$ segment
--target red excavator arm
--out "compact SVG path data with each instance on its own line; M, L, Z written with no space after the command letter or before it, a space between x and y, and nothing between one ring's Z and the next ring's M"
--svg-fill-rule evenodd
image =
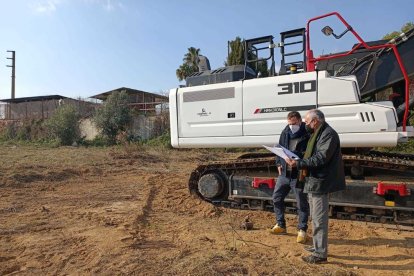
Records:
M406 131L406 127L408 119L409 113L410 104L409 87L409 78L407 72L405 68L402 60L395 44L389 43L371 46L366 43L359 35L346 21L340 14L336 12L332 12L327 14L312 18L307 22L306 35L306 65L307 71L315 71L317 62L327 60L346 57L352 55L356 50L365 49L369 50L386 49L392 49L404 79L405 83L405 109L402 123L403 131ZM343 53L328 55L314 58L310 45L310 23L331 16L336 16L345 26L348 29L339 36L333 35L337 38L339 38L349 31L355 36L359 43L354 46L350 51ZM333 34L332 29L328 28L328 35Z

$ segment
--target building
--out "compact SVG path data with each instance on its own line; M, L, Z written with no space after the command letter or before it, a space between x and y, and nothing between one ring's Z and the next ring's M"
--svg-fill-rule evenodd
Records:
M116 92L126 92L129 97L129 101L128 105L138 114L152 115L158 113L160 108L163 113L163 109L167 109L168 97L161 95L134 89L123 87L116 89L106 92L89 97L91 98L106 101L108 97L112 94Z
M133 118L128 130L128 133L139 139L145 140L160 135L169 127L168 110L168 97L162 95L124 87L119 88L93 96L91 98L104 101L105 102L110 95L116 92L126 92L128 96L129 100L128 106L132 109Z
M75 105L78 109L81 115L86 116L92 112L95 108L97 104L93 103L74 99L59 95L49 95L47 96L21 97L21 98L8 99L0 100L2 104L2 119L11 120L38 119L46 119L53 115L53 114L58 107L62 105L69 104Z

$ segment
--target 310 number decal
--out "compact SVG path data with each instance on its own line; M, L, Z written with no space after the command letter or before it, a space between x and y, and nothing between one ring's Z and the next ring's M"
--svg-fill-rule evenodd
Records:
M278 94L278 95L291 94L298 93L315 92L316 90L316 80L310 80L308 81L286 83L278 84L279 89Z

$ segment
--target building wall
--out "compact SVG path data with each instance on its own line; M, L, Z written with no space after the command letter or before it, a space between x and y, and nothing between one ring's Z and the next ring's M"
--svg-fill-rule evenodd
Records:
M27 119L46 119L52 116L57 108L61 105L67 104L71 104L76 106L82 115L89 115L94 109L94 104L92 103L70 99L63 99L59 100L54 100L34 101L18 103L11 103L7 105L10 110L10 114L6 111L6 119L16 120Z
M6 109L7 105L5 104L0 103L0 120L3 119L7 118L6 117Z
M169 119L166 113L154 116L148 116L142 115L134 116L131 124L127 132L130 136L131 134L140 140L145 140L153 138L162 134L169 128ZM90 118L88 118L81 121L80 125L81 137L85 137L85 140L93 140L100 134L97 128Z

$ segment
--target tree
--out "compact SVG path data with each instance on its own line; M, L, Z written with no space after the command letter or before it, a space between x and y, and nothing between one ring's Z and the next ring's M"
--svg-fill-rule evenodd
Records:
M189 65L192 68L198 70L198 65L200 49L198 48L191 47L187 49L189 50L188 51L185 55L183 60L185 64Z
M96 125L100 130L102 135L108 139L109 144L114 144L116 141L116 137L120 132L125 131L132 118L130 109L127 104L128 104L128 94L124 91L120 92L115 92L109 96L101 108L97 109L93 119Z
M243 41L240 37L236 37L235 40L229 41L229 45L230 51L227 58L225 62L225 66L238 65L245 65L245 56L244 58L245 47L244 38ZM256 63L249 63L248 65L258 73L260 72L261 76L265 77L269 76L267 61L263 60ZM251 60L257 59L256 53L250 52L248 54L248 59Z
M55 112L45 123L46 128L49 130L51 137L57 139L61 145L71 145L80 138L79 121L80 117L78 112L75 106L70 104L66 104L58 107Z
M410 30L414 28L414 23L412 22L408 22L402 26L400 30L401 31L394 31L385 35L382 39L385 40L390 40L394 38L399 36L401 33L405 33Z
M181 81L185 79L185 78L195 72L193 68L187 64L185 63L181 65L180 66L176 71L176 75L180 82Z
M198 64L200 52L200 48L191 47L189 49L188 47L188 52L184 55L183 62L183 63L176 71L176 75L179 80L180 81L184 80L187 77L193 73L198 72Z
M225 62L225 66L244 64L244 42L240 37L236 37L236 39L232 41L229 41L229 45L230 51Z

